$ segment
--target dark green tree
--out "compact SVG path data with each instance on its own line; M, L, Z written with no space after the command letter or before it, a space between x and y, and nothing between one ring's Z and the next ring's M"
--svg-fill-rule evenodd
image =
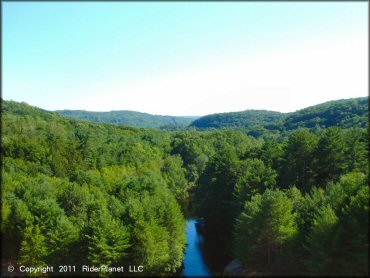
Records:
M253 264L262 265L269 265L273 263L279 255L285 243L295 236L297 232L297 227L295 221L296 215L293 211L293 202L285 193L279 190L266 190L263 195L258 194L253 197L251 201L246 202L244 210L238 218L235 227L234 253L237 257L242 259L247 265Z
M332 128L325 129L319 137L319 141L317 147L315 151L315 160L316 184L323 186L330 181L338 182L339 176L343 173L345 166L345 147L344 134L342 130L338 127L330 127Z
M289 138L284 153L281 173L279 179L282 184L286 186L296 185L302 192L307 192L313 184L315 176L315 172L313 168L314 152L316 148L318 140L316 135L311 132L307 129L299 129L292 134Z

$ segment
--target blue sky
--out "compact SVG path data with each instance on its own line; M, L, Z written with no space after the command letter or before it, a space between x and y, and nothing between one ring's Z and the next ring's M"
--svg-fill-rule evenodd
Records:
M292 111L329 100L367 95L368 57L367 2L261 2L171 2L80 2L76 3L58 2L36 2L24 3L4 2L3 9L3 99L21 101L49 110L64 109L82 109L95 111L132 110L165 115L202 115L219 112L238 111L249 109L265 109L286 112Z

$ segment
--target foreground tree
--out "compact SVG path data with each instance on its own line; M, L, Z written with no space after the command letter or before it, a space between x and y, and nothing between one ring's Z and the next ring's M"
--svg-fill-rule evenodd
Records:
M251 201L246 202L244 210L237 219L235 229L234 252L237 257L242 259L247 265L251 264L262 265L269 265L273 263L283 248L285 243L289 241L296 234L297 230L295 222L296 215L293 211L293 201L283 192L279 190L266 190L263 195L258 194L253 197Z

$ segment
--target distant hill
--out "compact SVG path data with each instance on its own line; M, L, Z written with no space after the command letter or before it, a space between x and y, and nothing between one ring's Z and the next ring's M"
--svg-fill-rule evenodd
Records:
M162 127L166 126L169 127L186 126L199 117L185 116L184 117L178 116L164 116L125 110L120 111L100 112L95 112L80 110L58 110L56 112L64 116L71 117L78 119L96 122L102 122L114 124L135 127Z
M314 128L318 126L321 127L340 126L346 128L356 125L359 127L364 127L368 126L369 108L368 97L356 98L330 101L290 113L284 113L262 110L248 110L240 112L223 113L208 115L200 118L192 122L191 126L202 129L207 128L223 128L227 127L256 128L256 127L271 130L293 130L301 127Z
M300 127L314 128L317 125L321 127L340 126L346 128L356 125L359 127L364 127L368 126L369 116L369 97L358 98L346 99L331 101L306 108L292 113L285 119L284 126L288 131Z
M81 110L59 110L51 113L48 111L22 103L10 101L3 101L3 112L7 111L19 114L43 114L48 117L58 117L65 116L77 119L95 122L101 122L124 126L137 127L158 127L168 129L173 129L191 127L201 129L216 128L245 128L249 130L249 134L257 137L265 131L270 131L277 132L294 130L298 128L305 127L309 128L337 126L345 128L351 127L356 125L359 127L367 127L369 119L369 97L346 99L331 101L309 107L290 113L282 113L273 111L261 110L248 110L240 112L221 113L208 115L202 117L190 116L163 116L131 111L92 112Z
M59 120L64 118L63 116L55 112L49 111L36 107L37 106L32 106L24 102L8 101L4 100L0 101L2 102L1 112L5 114L13 115L22 116L32 117L36 119L38 117L42 118L44 120Z
M272 123L279 123L287 116L283 113L273 111L259 110L247 110L242 112L237 112L223 113L207 115L196 120L192 122L191 126L199 128L214 128L235 127L239 127L248 128L254 126L264 126L268 125Z

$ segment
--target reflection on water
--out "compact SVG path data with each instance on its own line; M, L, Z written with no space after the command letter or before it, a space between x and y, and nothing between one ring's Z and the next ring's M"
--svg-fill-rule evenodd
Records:
M181 276L212 276L212 273L207 266L204 257L202 250L202 246L204 241L203 236L198 233L196 226L197 221L193 219L189 219L187 222L187 246L185 251L184 268L183 272L182 272Z

